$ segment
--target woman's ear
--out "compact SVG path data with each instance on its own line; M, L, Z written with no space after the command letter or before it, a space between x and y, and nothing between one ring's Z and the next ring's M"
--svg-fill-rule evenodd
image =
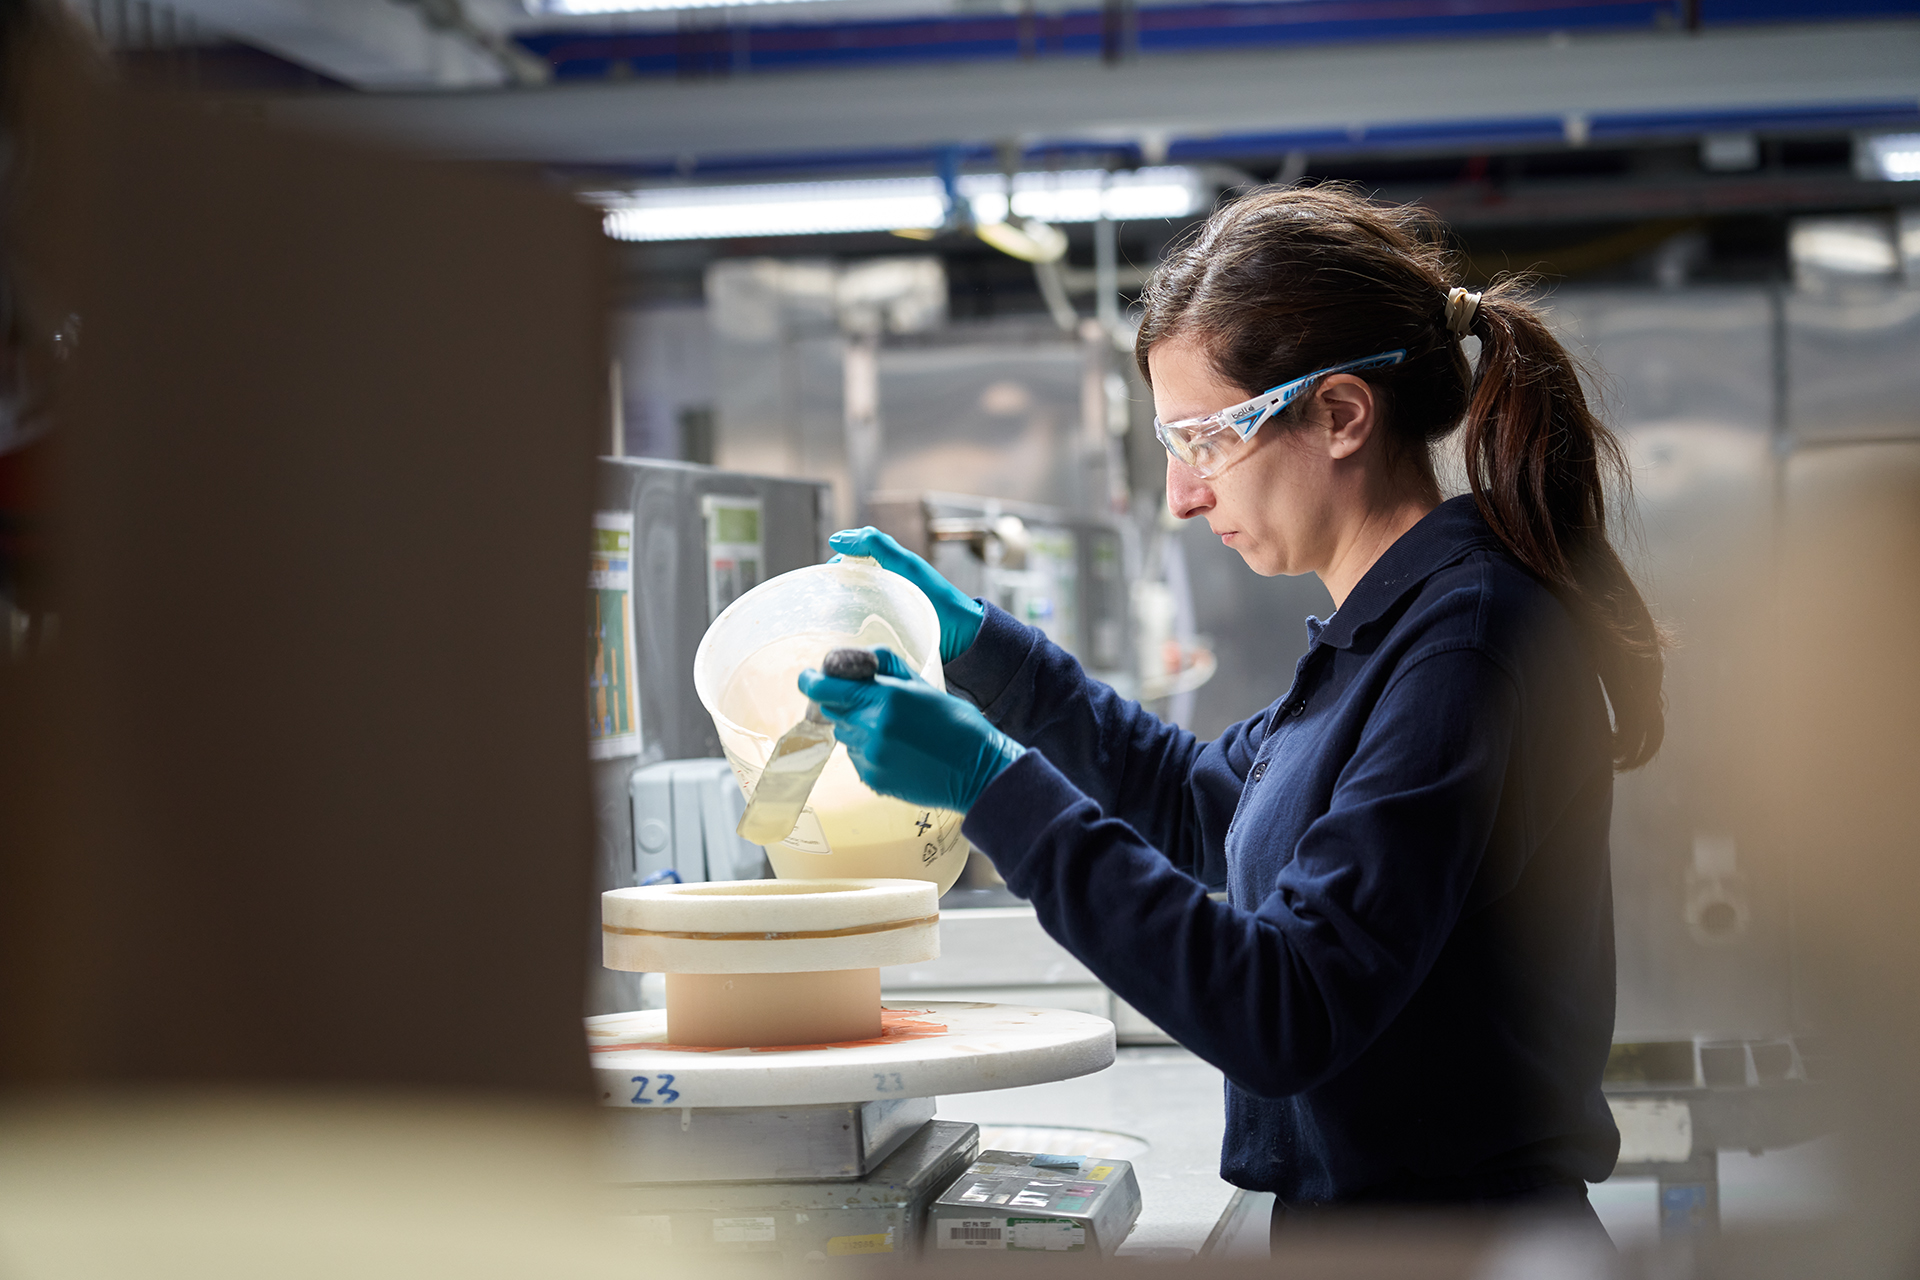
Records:
M1328 451L1331 458L1338 460L1354 456L1363 448L1378 426L1378 402L1373 388L1363 380L1349 375L1335 375L1321 383L1313 394L1328 431Z

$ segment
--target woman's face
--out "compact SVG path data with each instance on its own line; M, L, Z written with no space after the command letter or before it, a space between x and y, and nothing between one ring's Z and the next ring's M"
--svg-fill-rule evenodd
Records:
M1324 569L1334 554L1337 453L1326 425L1316 420L1317 405L1308 405L1306 423L1293 427L1270 421L1250 440L1248 451L1223 472L1205 479L1169 455L1167 465L1167 505L1181 519L1204 518L1213 532L1262 576L1303 574ZM1164 422L1209 415L1246 400L1263 389L1236 387L1222 380L1196 342L1175 337L1153 345L1148 355L1156 414Z

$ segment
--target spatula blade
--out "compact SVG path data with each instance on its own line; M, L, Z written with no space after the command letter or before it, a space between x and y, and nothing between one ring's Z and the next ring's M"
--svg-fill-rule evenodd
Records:
M763 846L777 844L792 833L835 744L833 729L816 704L810 704L807 715L777 741L736 829L741 838ZM878 662L872 650L844 647L827 652L822 662L823 672L836 678L869 681L875 677Z
M737 834L752 843L764 846L779 843L792 833L835 744L831 723L804 718L778 740L737 827Z

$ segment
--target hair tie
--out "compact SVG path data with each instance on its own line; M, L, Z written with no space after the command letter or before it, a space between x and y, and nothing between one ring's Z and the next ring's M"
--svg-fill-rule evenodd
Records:
M1469 334L1482 295L1457 286L1449 291L1446 298L1446 326L1450 333L1459 338Z

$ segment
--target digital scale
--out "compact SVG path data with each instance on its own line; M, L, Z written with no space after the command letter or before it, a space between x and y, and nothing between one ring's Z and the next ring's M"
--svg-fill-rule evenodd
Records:
M1115 1035L1110 1021L1088 1014L1015 1005L895 1002L884 1009L882 1035L868 1041L800 1048L702 1050L668 1045L664 1010L604 1015L586 1020L595 1082L611 1123L606 1158L614 1212L648 1246L684 1256L762 1254L770 1265L872 1255L880 1265L901 1264L948 1249L1111 1256L1139 1216L1138 1183L1127 1161L1038 1153L980 1152L977 1125L934 1120L936 1095L1024 1086L1089 1074L1113 1063Z

